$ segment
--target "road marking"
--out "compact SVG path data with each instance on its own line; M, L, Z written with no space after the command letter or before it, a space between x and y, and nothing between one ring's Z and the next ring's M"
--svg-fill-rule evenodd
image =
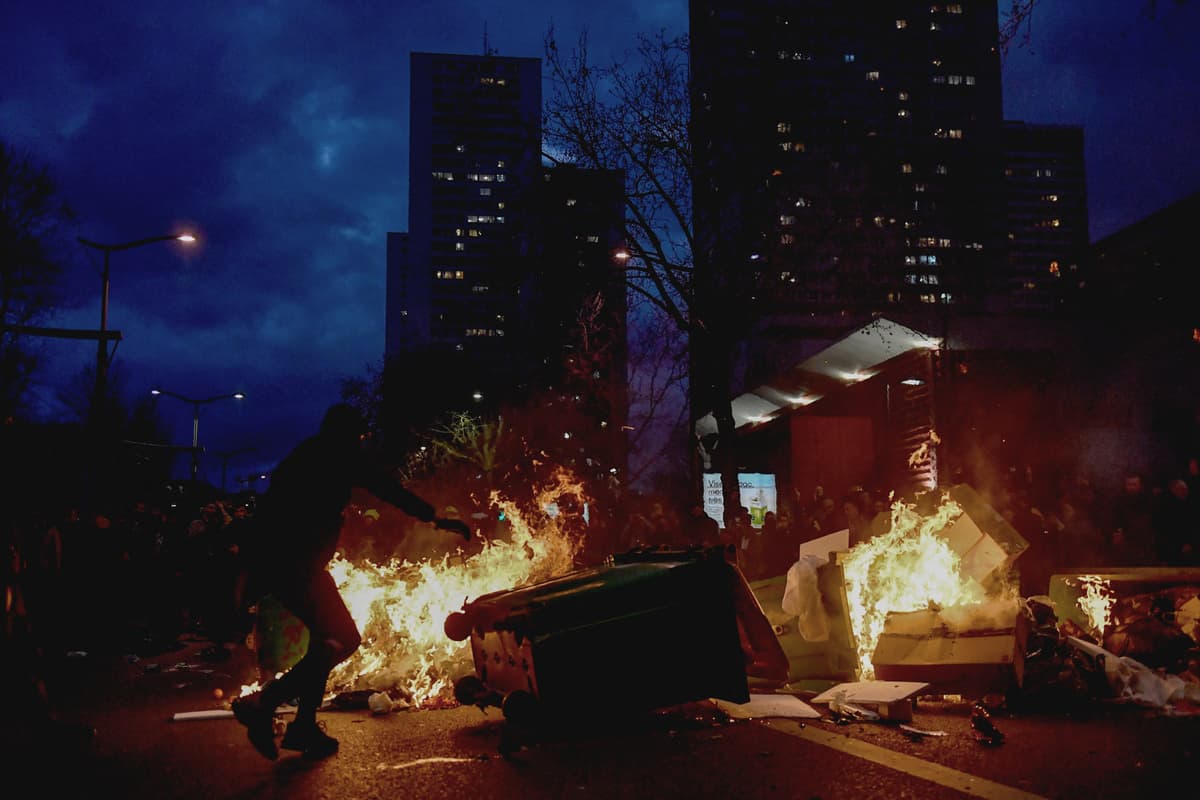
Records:
M1046 800L1042 796L972 775L919 758L885 748L844 735L824 730L811 725L799 726L794 721L772 720L763 720L763 724L773 730L859 757L928 781L954 789L969 795L987 800Z
M400 770L428 764L461 763L467 763L479 760L474 758L448 757L429 757L396 764L378 764L375 769L379 771L390 770Z

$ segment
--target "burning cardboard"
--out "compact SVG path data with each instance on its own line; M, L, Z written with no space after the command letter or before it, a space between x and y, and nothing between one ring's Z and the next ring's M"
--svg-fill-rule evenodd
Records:
M949 497L962 507L963 513L941 532L961 559L960 573L988 589L992 589L1002 583L1010 566L1028 547L1028 542L970 486L960 483L948 491Z
M872 658L876 677L882 680L930 682L940 693L956 693L975 696L1006 690L1012 683L1016 633L1017 606L1015 600L1000 599L987 603L943 609L931 609L889 613Z

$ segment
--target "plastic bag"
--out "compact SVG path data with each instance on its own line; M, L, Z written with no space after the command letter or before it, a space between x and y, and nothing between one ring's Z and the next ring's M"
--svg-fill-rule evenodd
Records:
M816 642L828 641L830 633L830 622L823 605L818 583L817 568L828 560L814 555L804 555L790 567L787 573L785 587L781 602L784 612L797 617L799 630L805 641Z

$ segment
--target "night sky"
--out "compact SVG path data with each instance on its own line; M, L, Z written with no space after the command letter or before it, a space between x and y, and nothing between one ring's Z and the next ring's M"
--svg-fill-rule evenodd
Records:
M270 470L292 444L313 431L346 377L362 377L383 357L386 232L407 229L409 54L413 50L479 54L487 42L499 55L541 57L544 33L552 22L562 43L571 43L586 27L595 57L622 53L638 32L686 30L685 0L592 3L415 1L392 2L9 3L0 31L0 136L49 168L79 216L65 252L71 261L61 309L46 325L95 330L99 324L101 254L73 243L76 235L104 243L125 242L187 229L202 237L198 247L161 243L113 254L109 327L122 332L113 368L126 396L145 394L153 385L196 399L243 390L245 401L223 400L203 407L199 429L208 479L221 482L221 452L255 449L227 460L229 489L235 476ZM1005 116L1027 122L1081 124L1085 129L1092 239L1102 237L1200 189L1200 161L1193 153L1200 129L1200 51L1191 40L1200 29L1200 4L1160 0L1152 17L1137 0L1039 0L1027 45L1017 42L1005 58ZM95 345L87 341L43 340L44 370L34 387L36 407L45 419L69 414L71 387L81 369L95 363ZM157 402L175 444L192 441L192 406L165 396ZM175 472L188 473L183 456Z

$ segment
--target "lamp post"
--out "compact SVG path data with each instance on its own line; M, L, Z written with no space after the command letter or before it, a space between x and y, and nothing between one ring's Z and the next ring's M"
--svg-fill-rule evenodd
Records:
M107 346L103 335L107 330L107 323L110 281L110 254L114 251L128 250L162 241L177 241L189 244L196 242L196 237L189 233L156 236L117 244L107 244L99 243L77 236L78 241L85 246L102 251L104 255L102 275L102 286L100 331L101 335L98 340L95 397L98 404L106 383L108 362Z
M241 400L245 398L244 394L239 392L217 395L201 399L192 398L159 388L155 388L150 391L153 396L166 395L193 405L193 429L191 475L193 482L196 480L198 468L198 431L200 406L224 399L234 399Z

